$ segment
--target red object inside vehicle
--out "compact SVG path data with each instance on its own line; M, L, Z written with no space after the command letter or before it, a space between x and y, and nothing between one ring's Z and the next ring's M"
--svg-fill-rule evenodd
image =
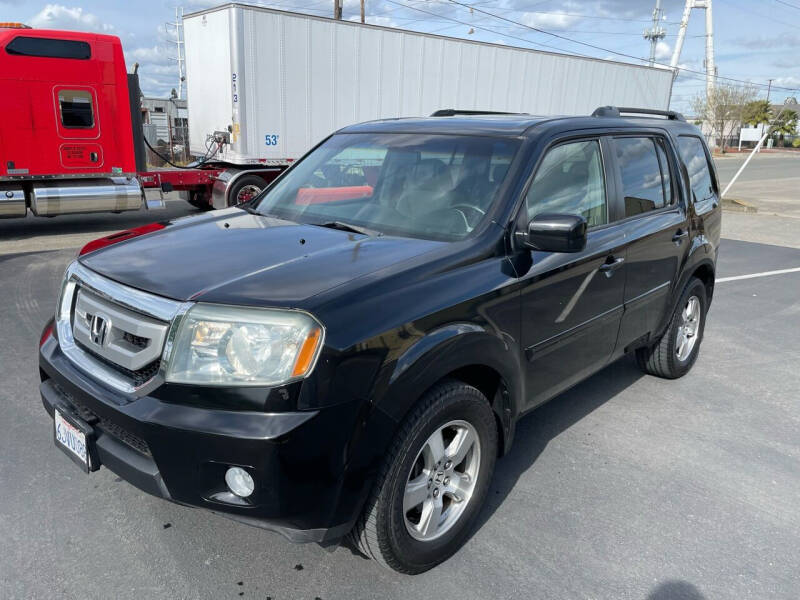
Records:
M373 190L372 186L366 185L362 186L333 187L329 188L300 188L297 193L295 204L300 205L307 205L348 200L371 197Z
M105 237L90 241L79 251L79 257L93 251L136 237L149 233L163 229L167 226L161 222L156 222L109 235Z

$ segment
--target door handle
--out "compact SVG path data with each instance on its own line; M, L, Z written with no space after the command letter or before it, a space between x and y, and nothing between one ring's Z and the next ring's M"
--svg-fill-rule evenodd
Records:
M604 273L607 277L611 277L617 269L618 269L623 265L624 261L624 257L615 258L610 256L605 263L600 266L599 270Z
M689 234L687 230L679 230L672 236L672 241L677 245L681 244L684 238L687 238Z

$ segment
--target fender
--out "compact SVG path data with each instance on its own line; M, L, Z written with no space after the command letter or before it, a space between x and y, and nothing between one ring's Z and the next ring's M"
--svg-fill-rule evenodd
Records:
M714 275L715 269L716 250L706 236L701 234L696 236L692 240L692 244L675 286L673 286L667 310L662 317L655 340L661 336L668 326L676 306L685 287L690 279L699 267L708 267ZM708 300L710 305L711 296Z
M412 408L423 392L452 372L467 367L477 366L486 367L497 373L501 379L498 391L489 401L502 426L504 451L509 446L513 435L513 424L523 409L523 389L524 381L518 341L505 332L493 330L473 322L450 323L436 329L416 341L396 360L383 395L376 399L376 407L399 423Z
M229 168L220 173L213 185L211 193L212 199L212 205L214 209L223 209L229 207L229 191L237 179L246 175L257 175L265 179L268 185L270 182L268 174L278 173L284 169L277 167L268 168L266 167L260 167L256 168L243 169Z

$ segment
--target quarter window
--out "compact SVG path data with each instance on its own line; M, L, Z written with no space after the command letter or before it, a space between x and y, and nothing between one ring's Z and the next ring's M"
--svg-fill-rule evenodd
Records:
M662 172L656 149L655 139L647 137L615 138L616 154L620 172L626 217L642 214L665 206L667 196L665 178ZM666 179L670 178L667 170ZM666 155L662 160L666 161Z
M583 215L590 227L606 224L608 220L607 213L607 203L600 145L596 139L562 144L549 151L542 161L526 196L526 202L529 221L539 213Z
M681 136L678 141L678 146L681 158L687 169L694 200L694 202L701 202L714 196L714 188L707 157L702 143L699 138L688 136Z
M64 128L79 129L88 129L94 127L93 106L93 98L91 93L86 90L59 90L58 97L61 121Z

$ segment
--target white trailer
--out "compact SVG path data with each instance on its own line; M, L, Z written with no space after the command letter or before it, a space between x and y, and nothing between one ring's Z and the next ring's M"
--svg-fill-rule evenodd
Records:
M184 20L190 147L194 154L206 154L208 138L216 132L229 132L230 144L225 144L214 158L240 166L255 163L280 166L299 157L332 132L350 124L376 119L427 115L444 108L554 115L590 114L597 106L608 105L668 109L673 76L670 70L451 38L232 3L185 15Z

